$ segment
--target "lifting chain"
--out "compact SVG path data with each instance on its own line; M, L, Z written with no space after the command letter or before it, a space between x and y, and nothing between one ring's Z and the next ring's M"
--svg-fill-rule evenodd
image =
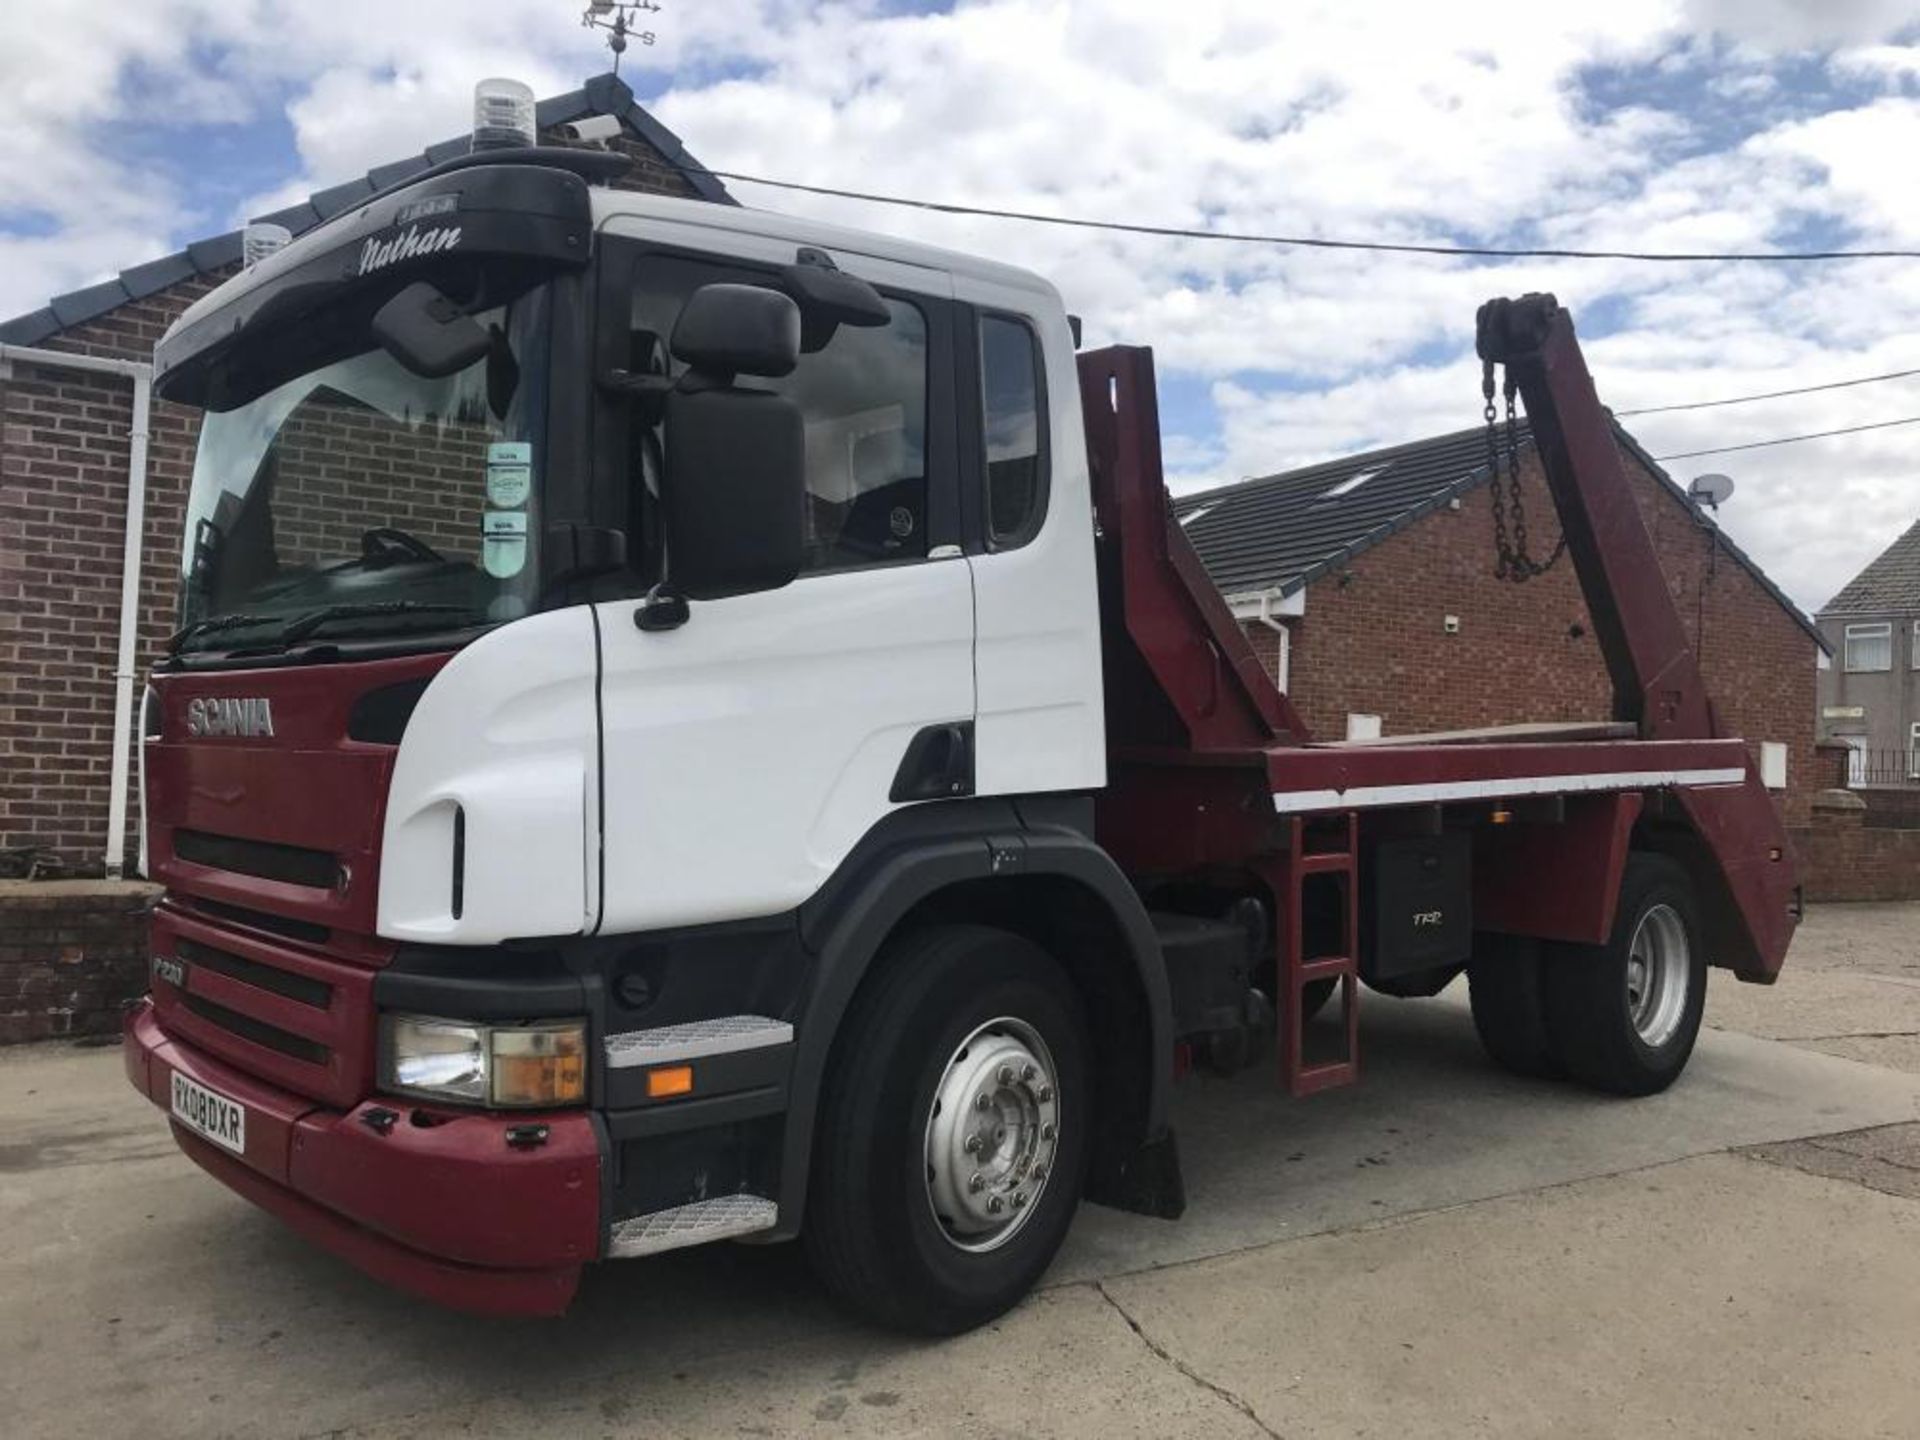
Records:
M1494 362L1483 361L1483 390L1487 456L1496 552L1495 576L1502 580L1521 584L1551 569L1566 551L1567 541L1564 531L1549 557L1539 562L1531 555L1518 456L1516 407L1517 385L1509 369L1504 376L1505 434L1503 446L1499 433ZM1509 531L1509 506L1511 510L1511 535Z

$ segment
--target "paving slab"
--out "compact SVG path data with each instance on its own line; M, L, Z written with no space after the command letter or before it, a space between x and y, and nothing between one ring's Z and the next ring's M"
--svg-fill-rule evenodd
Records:
M1713 1156L1103 1283L1103 1288L1158 1347L1288 1440L1370 1436L1574 1437L1681 1436L1912 1437L1920 1420L1920 1203L1734 1156Z

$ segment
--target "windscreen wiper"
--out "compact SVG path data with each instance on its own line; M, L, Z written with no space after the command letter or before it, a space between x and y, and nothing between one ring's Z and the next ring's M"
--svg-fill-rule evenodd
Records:
M274 639L278 645L289 646L316 633L325 626L338 620L406 614L433 613L473 613L469 606L398 599L396 600L336 604L319 609L294 621L283 629Z
M204 618L192 622L175 633L168 639L167 650L168 655L177 654L186 643L201 636L251 625L272 623L282 617L266 614L238 612Z

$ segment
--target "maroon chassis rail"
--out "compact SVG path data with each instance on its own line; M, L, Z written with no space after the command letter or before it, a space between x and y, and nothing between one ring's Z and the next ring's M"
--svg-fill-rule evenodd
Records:
M1489 304L1479 319L1482 356L1506 365L1525 400L1615 691L1615 724L1588 733L1640 737L1573 740L1534 728L1423 743L1315 744L1285 696L1276 691L1170 512L1162 475L1151 351L1117 346L1079 358L1098 529L1111 776L1098 808L1100 841L1137 880L1238 876L1264 889L1274 908L1283 997L1283 1068L1298 1094L1355 1078L1360 837L1416 833L1439 824L1443 807L1478 807L1491 822L1474 833L1474 910L1478 927L1545 939L1596 943L1607 937L1629 848L1653 844L1686 865L1700 894L1711 960L1750 981L1770 982L1779 971L1797 916L1797 886L1782 822L1743 741L1720 732L1566 315L1549 296ZM1345 1057L1314 1066L1302 1054L1300 991L1325 980L1339 984L1347 1004ZM1345 887L1346 937L1333 953L1306 953L1301 939L1302 888L1325 876Z

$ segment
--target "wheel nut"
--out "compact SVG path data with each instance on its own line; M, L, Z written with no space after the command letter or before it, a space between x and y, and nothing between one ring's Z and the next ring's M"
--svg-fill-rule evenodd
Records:
M974 1173L969 1177L968 1188L970 1193L980 1193L985 1187L984 1177L978 1173Z
M1024 1207L1027 1201L1027 1195L1023 1192L1015 1192L1012 1197L1012 1202L1015 1209L1020 1209Z
M1031 1174L1032 1180L1036 1183L1042 1181L1046 1178L1047 1170L1045 1164L1038 1164L1033 1167Z
M989 1198L987 1208L990 1214L1001 1214L1004 1209L1004 1203L1000 1196L996 1195Z
M1037 1098L1040 1103L1048 1103L1052 1101L1054 1097L1053 1087L1049 1085L1042 1085L1037 1093Z
M990 1097L984 1093L976 1097L975 1106L976 1110L983 1112L988 1111L991 1107L992 1103Z
M997 1072L997 1080L1003 1086L1011 1084L1015 1078L1013 1068L1009 1065L1001 1065Z
M977 1134L969 1134L964 1142L963 1149L969 1155L978 1155L984 1146L981 1136Z
M1056 1132L1055 1126L1051 1122L1043 1124L1040 1130L1040 1138L1044 1141L1050 1142L1054 1140Z
M1021 1074L1022 1081L1031 1082L1036 1078L1038 1072L1035 1066L1031 1064L1028 1064L1023 1067Z

